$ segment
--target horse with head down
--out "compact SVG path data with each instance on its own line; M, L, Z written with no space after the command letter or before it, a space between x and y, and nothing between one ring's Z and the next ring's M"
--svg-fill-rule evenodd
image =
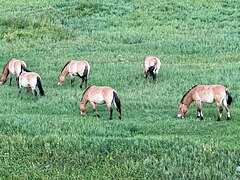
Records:
M156 80L156 77L161 66L161 63L159 59L155 56L147 56L144 63L143 68L144 66L144 74L146 78L148 78L149 73L151 77L152 75L153 80Z
M90 66L88 62L84 60L76 61L78 60L70 60L72 61L67 62L64 67L63 67L59 77L58 84L58 85L62 85L64 82L65 81L65 77L69 74L71 78L71 85L72 87L75 80L75 76L79 76L82 80L81 85L80 83L80 87L81 89L84 82L87 87L87 82L90 70Z
M16 79L18 83L18 80L19 76L22 71L22 69L26 69L24 70L28 71L26 68L26 63L24 61L16 59L17 58L14 58L8 62L5 66L2 73L0 84L5 84L7 82L7 78L10 73L10 85L11 87L12 80L12 76L15 75L16 75Z
M18 81L19 87L19 91L18 95L20 96L22 87L23 87L27 88L27 92L32 92L35 97L37 96L36 86L37 87L38 87L40 95L40 96L44 96L44 91L42 86L41 79L40 75L35 72L32 72L28 70L26 72L23 68L19 76L19 83Z
M227 112L227 120L231 119L230 118L230 114L229 107L230 106L232 101L232 97L228 89L225 87L221 85L195 85L183 95L180 104L178 111L178 117L180 118L184 118L187 112L187 109L190 104L194 101L196 102L197 106L197 118L203 119L202 107L201 102L211 103L216 102L218 109L218 119L216 120L220 121L222 116L223 109L222 106L222 102Z
M113 102L115 106L118 113L119 119L121 119L121 103L116 91L112 88L107 86L89 86L83 93L82 98L80 102L80 107L81 113L83 116L86 112L86 107L88 102L90 102L92 106L94 112L97 117L100 117L99 113L96 110L96 104L101 104L106 103L109 110L109 118L111 121L112 117L112 113L113 111L111 105Z

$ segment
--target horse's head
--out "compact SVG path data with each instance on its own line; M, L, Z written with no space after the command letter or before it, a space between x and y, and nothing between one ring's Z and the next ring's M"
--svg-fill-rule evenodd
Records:
M60 75L58 79L58 85L62 85L63 84L65 80L65 76L61 75Z
M85 115L86 111L86 105L87 104L80 102L80 107L81 115Z
M181 103L178 110L178 118L184 118L187 112L187 106L185 104Z
M5 84L7 80L7 76L4 74L2 74L0 84Z

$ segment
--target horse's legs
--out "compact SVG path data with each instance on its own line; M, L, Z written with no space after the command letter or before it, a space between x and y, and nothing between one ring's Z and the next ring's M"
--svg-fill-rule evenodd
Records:
M218 117L217 121L220 121L222 116L223 108L222 107L222 103L220 102L216 102L218 109Z
M12 79L12 74L10 72L10 85L11 87Z
M201 101L199 100L196 101L197 107L197 118L200 118L202 121L203 117L202 108Z
M226 99L224 101L224 106L227 112L227 120L230 120L230 113L228 105Z
M92 106L95 116L97 116L99 119L100 116L98 112L96 110L96 104L94 102L90 102L90 103Z
M84 77L81 77L82 81L80 85L81 90L82 88L82 86L85 80Z
M36 97L37 96L37 92L36 89L33 89L32 91L34 96Z
M19 97L21 93L21 86L19 86L19 90L18 95Z
M71 83L72 88L75 84L74 85L75 79L74 75L70 73Z
M156 75L157 74L153 73L153 82L156 82Z
M17 84L19 87L19 76L16 77Z
M109 120L112 120L112 114L113 110L111 106L109 109Z
M87 88L87 81L88 81L86 76L85 79L85 85Z
M109 110L109 120L113 119L112 118L112 114L113 110L111 106L111 102L106 102L107 106Z
M71 77L71 86L73 87L74 86L75 78L73 77Z

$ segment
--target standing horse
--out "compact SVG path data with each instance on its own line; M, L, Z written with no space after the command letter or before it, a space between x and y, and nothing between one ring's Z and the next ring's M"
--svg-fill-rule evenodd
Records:
M113 102L115 106L118 113L118 116L120 120L121 118L121 103L119 97L118 97L116 92L113 88L105 86L89 86L83 93L82 98L80 103L80 107L81 113L83 116L86 112L86 108L88 101L91 103L92 107L94 112L97 117L100 117L99 113L96 110L96 104L101 104L106 103L109 110L109 118L111 121L112 117L112 109L111 105Z
M18 83L18 79L20 74L22 70L22 69L26 69L26 63L24 61L15 59L14 57L13 59L8 62L5 66L3 70L1 79L0 84L5 84L7 82L7 78L10 73L10 85L11 87L12 79L12 75L16 75L16 79Z
M231 119L230 118L230 114L229 107L232 101L232 98L230 93L228 89L225 87L221 85L196 85L186 92L182 98L181 101L178 111L178 117L180 118L184 118L187 112L187 109L190 104L194 101L196 102L197 106L197 118L203 119L202 107L201 102L212 103L215 101L217 105L218 109L218 119L216 120L220 121L222 116L223 109L222 106L222 102L227 112L227 120Z
M33 72L28 72L24 71L20 74L19 79L19 97L21 93L21 88L24 87L26 87L28 90L28 92L32 91L32 93L36 96L37 96L36 85L39 89L40 96L44 96L44 92L41 81L41 78L37 73Z
M75 76L79 76L82 80L81 85L80 83L80 87L81 89L84 82L87 87L87 81L90 70L90 66L88 62L84 60L76 61L78 60L72 60L68 62L67 62L63 68L59 77L58 85L62 85L64 83L65 79L65 77L69 74L70 74L71 80L71 86L73 86L73 82L75 81Z
M147 56L146 58L143 67L144 65L144 73L146 78L148 78L149 73L151 77L152 76L154 81L155 79L156 81L156 77L160 68L161 64L160 60L157 57L153 56Z

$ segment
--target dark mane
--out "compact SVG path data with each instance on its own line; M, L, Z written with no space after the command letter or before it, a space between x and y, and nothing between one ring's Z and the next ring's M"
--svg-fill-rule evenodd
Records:
M8 65L10 61L5 65L5 67L4 67L2 72L3 74Z
M187 94L194 88L198 85L195 85L185 93L182 98L180 102L181 103L182 103Z
M61 71L61 74L62 72L65 68L71 61L68 61L64 66Z
M81 101L82 101L83 97L84 96L86 92L91 86L87 87L84 91L82 95Z

